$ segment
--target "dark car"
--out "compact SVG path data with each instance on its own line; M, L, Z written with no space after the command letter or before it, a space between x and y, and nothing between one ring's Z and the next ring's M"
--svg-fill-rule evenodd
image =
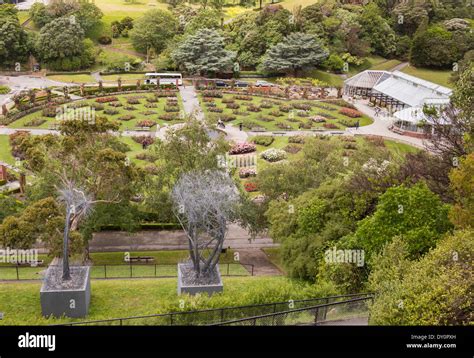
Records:
M218 80L216 81L215 82L215 86L218 87L229 87L228 83L224 81Z
M236 87L248 87L249 84L246 82L240 81L236 81L234 85Z

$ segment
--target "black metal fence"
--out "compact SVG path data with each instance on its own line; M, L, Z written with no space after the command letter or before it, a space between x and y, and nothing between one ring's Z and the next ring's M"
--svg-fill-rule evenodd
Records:
M223 324L229 321L259 316L270 315L291 310L295 310L304 309L326 304L332 304L350 299L371 299L372 294L368 293L353 294L298 300L291 300L280 302L241 306L202 310L175 312L160 314L137 316L100 320L65 323L60 325L70 326L81 325L154 325L177 326L187 326L206 325Z
M91 266L91 278L96 279L138 278L172 278L177 277L177 264L136 264L98 265ZM0 281L38 280L42 280L41 272L48 268L44 266L27 266L13 265L11 266L0 266ZM221 276L254 276L254 265L242 263L219 263Z
M238 326L275 326L298 325L367 325L369 318L369 307L368 303L373 300L373 296L361 297L346 300L316 305L312 306L272 313L211 324L209 325Z

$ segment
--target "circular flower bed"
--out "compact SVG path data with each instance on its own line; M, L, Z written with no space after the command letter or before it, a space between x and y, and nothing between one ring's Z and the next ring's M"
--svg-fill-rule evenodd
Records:
M271 148L261 153L261 157L266 160L270 162L276 162L287 158L287 153L284 151L280 149Z

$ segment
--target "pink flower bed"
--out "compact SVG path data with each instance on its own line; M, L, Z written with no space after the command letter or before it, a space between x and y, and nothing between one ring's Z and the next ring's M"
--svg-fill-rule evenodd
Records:
M252 152L256 151L256 145L251 143L241 143L236 145L235 145L229 150L229 154L243 154Z
M362 113L357 110L349 108L344 107L339 110L339 113L352 118L358 118L362 116Z

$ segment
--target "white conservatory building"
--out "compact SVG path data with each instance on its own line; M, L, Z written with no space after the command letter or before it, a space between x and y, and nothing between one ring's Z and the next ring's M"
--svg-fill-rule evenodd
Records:
M391 128L392 130L401 134L417 137L424 137L432 133L432 121L424 114L423 109L426 106L436 108L440 113L449 104L449 100L452 90L437 84L397 71L394 72L366 70L346 80L344 83L343 93L347 96L360 96L367 99L375 106L387 107L393 114L395 120Z

